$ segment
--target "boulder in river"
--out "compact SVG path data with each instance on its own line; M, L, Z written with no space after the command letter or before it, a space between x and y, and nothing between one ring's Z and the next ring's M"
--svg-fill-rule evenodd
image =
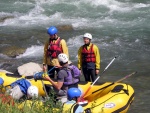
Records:
M14 58L19 55L24 53L26 49L25 48L21 48L16 46L9 46L11 47L7 47L2 50L1 49L1 53L3 53L3 54L8 56Z
M61 31L70 31L74 30L72 26L73 25L60 25L56 27Z
M4 22L5 20L14 18L14 16L8 15L6 16L0 17L0 22Z
M28 76L32 76L36 73L41 72L43 71L42 67L43 66L37 63L31 62L24 64L18 67L17 69L19 74L21 75Z

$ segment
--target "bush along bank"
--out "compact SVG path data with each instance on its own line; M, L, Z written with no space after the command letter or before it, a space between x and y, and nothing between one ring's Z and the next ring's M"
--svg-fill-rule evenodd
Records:
M29 100L25 97L24 97L18 101L12 99L12 97L2 92L2 89L0 89L0 111L2 111L4 113L42 113L40 112L45 113L61 113L62 111L62 103L58 101L57 102L55 98L55 94L53 91L48 97L44 98L46 97L40 97L37 99L31 99Z

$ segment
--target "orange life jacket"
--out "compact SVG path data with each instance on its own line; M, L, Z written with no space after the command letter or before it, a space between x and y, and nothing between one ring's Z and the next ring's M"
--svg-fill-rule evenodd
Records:
M50 39L49 41L48 52L48 56L50 56L52 58L57 58L58 55L63 52L62 49L61 45L60 44L61 39L59 37L56 42L52 42L54 41Z
M94 62L95 64L96 60L96 59L93 48L93 44L92 44L89 50L87 50L85 45L83 45L83 48L81 53L82 55L82 61L83 63Z

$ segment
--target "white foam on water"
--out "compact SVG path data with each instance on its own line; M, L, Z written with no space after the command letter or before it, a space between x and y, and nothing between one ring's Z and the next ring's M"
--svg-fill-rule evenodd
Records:
M29 57L27 58L34 57L41 57L43 54L44 53L43 46L40 46L34 45L26 49L25 53L22 54L16 57L17 58L22 58Z
M7 59L12 59L6 55L0 53L0 58Z
M18 1L13 4L22 4L31 5L35 6L26 13L22 13L16 12L8 13L8 17L10 15L14 16L14 18L9 18L4 21L5 22L0 23L0 26L15 26L24 27L41 26L46 26L46 27L52 24L55 25L68 24L73 26L75 30L76 29L82 29L87 27L92 28L99 28L105 27L106 24L113 24L115 25L122 24L118 19L114 19L112 15L113 15L113 12L130 12L134 9L146 7L150 7L150 4L138 3L120 2L121 1L111 0L85 0L74 1L62 0L31 0L33 1L22 2ZM66 12L62 10L61 12L54 9L46 9L45 6L50 8L51 6L59 4L59 5L62 3L69 5L74 5L77 9L78 11L69 15L66 16ZM100 13L102 15L96 18L93 18L89 15L88 17L88 13L90 12L86 12L82 11L83 7L83 5L87 5L90 8L96 7L95 8L103 6L109 9L109 11L104 13L100 11L95 12L91 12L91 13L95 13L95 15ZM51 11L54 13L52 14L45 14L46 11ZM83 17L82 17L81 13L87 13L87 16ZM131 21L127 23L131 24L133 22ZM126 23L127 22L123 23L126 24ZM1 16L1 11L0 14Z
M36 5L35 6L35 7L29 11L29 16L32 16L30 17L37 15L41 15L45 10L38 4Z
M136 39L135 42L138 43L140 42L140 39Z
M118 39L114 39L114 41L113 41L115 45L121 46L121 42L120 39L116 38Z
M73 20L72 26L76 29L81 29L85 27L91 27L91 23L89 23L90 20L86 18L79 18L78 16L78 20L73 19L75 20L71 19ZM79 20L80 20L80 21L79 22Z
M64 18L63 20L63 16L61 12L55 12L54 14L49 16L49 21L51 22L58 23L56 22L60 23L63 22L67 23L67 19L66 22Z
M5 12L0 12L0 17L13 16L14 16L14 14Z
M112 11L116 11L120 12L125 11L126 12L127 11L128 12L132 10L137 8L150 7L150 4L139 3L135 3L127 2L128 1L124 2L113 0L88 0L88 2L92 5L97 6L95 7L101 6L105 6L110 9L111 13Z
M101 6L102 5L110 8L111 9L115 9L121 5L122 4L124 4L115 0L87 0L89 1L91 5L97 6Z
M68 39L67 44L69 48L72 47L78 47L82 45L83 45L84 41L83 43L83 37L82 39L83 35L78 35L80 36L76 36Z
M49 17L45 16L47 15L42 14L45 10L39 5L38 4L26 14L18 13L14 12L11 14L12 16L15 15L15 17L13 18L7 19L3 22L5 23L0 24L2 26L10 25L13 26L18 26L25 25L25 27L27 26L36 25L34 24L45 23L43 22L49 19Z
M21 1L17 1L13 3L16 5L35 5L31 2L27 1L25 2Z
M135 8L143 8L150 7L150 4L138 3L139 4L135 4L134 7Z
M35 8L31 9L26 13L12 12L11 14L12 16L15 15L14 18L10 18L6 19L3 23L0 23L0 26L18 26L22 27L24 26L22 25L26 25L24 27L27 27L27 26L31 27L32 25L36 25L41 23L41 24L48 20L50 18L44 14L42 13L45 11L43 7L42 9L42 3L45 3L45 0L35 0L35 4L31 2L27 1L28 2L20 2L18 1L13 4L17 5L16 4L20 5L19 4L21 5L24 4L29 5L33 5L34 7ZM9 13L8 16L10 15Z

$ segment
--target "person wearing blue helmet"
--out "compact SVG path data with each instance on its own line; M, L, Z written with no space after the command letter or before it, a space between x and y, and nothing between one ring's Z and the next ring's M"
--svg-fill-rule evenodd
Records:
M81 95L81 91L77 88L70 88L70 90L69 88L67 92L68 100L72 101L70 100L74 100L77 101L78 97L82 96Z
M57 28L53 26L51 26L47 31L48 34L52 36L53 35L57 34L58 32Z
M69 58L68 47L65 40L60 38L57 34L58 33L58 29L54 26L52 26L48 28L47 32L49 36L49 38L46 42L44 47L43 64L43 71L45 71L52 70L49 72L49 76L52 78L54 78L55 72L56 70L57 74L59 70L60 69L55 67L60 67L58 60L58 58L57 58L60 53L62 53L66 54ZM54 67L56 68L53 68Z
M69 88L67 92L68 100L70 101L65 102L63 105L63 112L67 112L68 110L69 109L71 113L73 112L74 113L83 113L84 111L83 107L79 104L77 104L77 100L81 95L81 90L77 88L73 87L71 88Z

